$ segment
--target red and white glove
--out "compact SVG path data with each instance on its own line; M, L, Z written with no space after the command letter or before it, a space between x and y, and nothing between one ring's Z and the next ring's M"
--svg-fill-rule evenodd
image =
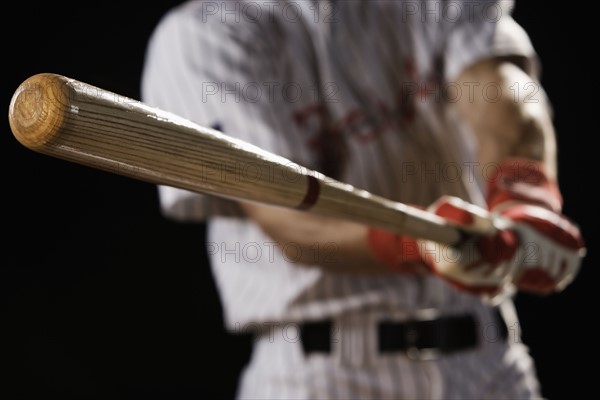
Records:
M524 159L514 158L502 163L490 179L486 196L489 208L494 215L507 219L514 223L513 229L518 235L520 242L520 267L513 280L519 290L542 294L548 294L561 291L572 282L579 270L586 251L584 241L577 225L562 213L562 198L556 181L549 178L543 164Z
M466 231L473 229L490 232L490 235L483 236L479 235L469 237L462 243L454 247L425 240L419 240L418 248L423 258L436 274L458 289L472 293L492 297L502 292L512 281L519 267L520 263L518 258L519 240L516 233L512 230L513 224L507 219L495 218L489 211L458 198L450 196L443 196L431 205L427 210L461 227Z
M504 290L507 284L513 284L520 290L540 294L547 294L563 290L577 275L585 250L583 239L577 226L561 213L562 200L556 183L549 179L541 164L519 159L511 159L501 164L489 182L487 196L489 211L465 202L455 197L442 197L427 209L467 229L472 225L485 223L492 224L491 235L472 237L457 248L419 240L418 249L437 274L457 288L473 293L495 296Z

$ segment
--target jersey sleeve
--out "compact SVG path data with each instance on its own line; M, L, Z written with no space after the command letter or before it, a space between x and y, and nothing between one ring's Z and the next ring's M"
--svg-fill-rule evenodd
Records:
M284 132L285 105L277 101L269 91L281 79L274 60L277 56L267 42L262 38L273 36L267 31L270 27L231 18L225 21L219 16L202 14L201 2L190 2L172 10L159 22L148 43L142 78L142 100L150 105L172 112L201 125L213 128L287 158L291 156L289 140L284 136L274 132ZM212 216L242 216L241 210L235 201L199 194L167 186L158 186L161 211L167 217L180 221L203 221Z
M453 82L464 69L482 59L494 57L504 57L511 60L520 66L533 78L538 79L540 70L538 57L527 33L513 18L514 1L510 0L488 0L484 1L462 1L454 14L460 13L460 18L452 19L448 16L444 21L447 29L444 35L446 43L444 55L445 76L446 82Z

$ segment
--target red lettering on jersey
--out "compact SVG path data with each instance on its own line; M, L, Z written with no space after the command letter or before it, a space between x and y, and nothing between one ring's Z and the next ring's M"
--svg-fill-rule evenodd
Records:
M310 120L316 120L320 127L316 129L317 134L309 138L307 144L309 148L314 149L320 145L321 139L321 135L325 134L326 127L324 125L324 119L325 107L320 104L312 104L303 109L296 111L293 115L293 119L297 126L302 128L306 128Z
M440 99L440 81L437 70L428 75L426 79L419 76L415 59L408 59L402 66L405 78L403 83L396 93L393 100L394 104L390 104L378 97L376 93L368 92L363 94L363 101L368 101L369 107L352 109L339 119L329 122L326 105L316 103L307 106L294 113L293 117L296 124L304 129L311 135L308 139L307 144L311 149L320 148L327 134L327 142L339 142L344 135L361 143L366 143L375 140L387 131L406 129L414 122L417 112L417 102L435 101ZM311 129L308 124L318 124Z

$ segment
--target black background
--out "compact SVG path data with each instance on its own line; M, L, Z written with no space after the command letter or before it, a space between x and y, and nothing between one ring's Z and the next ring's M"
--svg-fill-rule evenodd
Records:
M2 362L9 370L0 395L4 399L87 398L119 399L140 398L149 399L232 398L239 373L248 358L250 337L228 335L222 328L221 307L203 248L204 230L202 224L178 224L165 220L159 213L155 186L33 153L16 142L5 119L0 137L2 156L3 245L0 281L2 301L1 330ZM553 7L541 1L520 1L515 10L515 19L527 29L543 63L543 83L554 106L559 148L560 182L565 200L565 213L580 223L588 245L588 254L578 279L561 294L543 298L520 294L517 298L523 337L535 358L546 398L581 398L595 389L592 373L577 360L583 358L594 363L595 271L598 214L590 187L596 173L591 166L594 155L591 95L596 87L591 59L575 45L586 37L585 27L590 20L584 8L573 2ZM3 67L9 72L2 80L2 103L7 111L12 93L23 80L38 72L57 72L139 100L139 84L146 42L162 13L179 2L160 1L81 4L74 6L51 2L41 5L22 1L3 13Z

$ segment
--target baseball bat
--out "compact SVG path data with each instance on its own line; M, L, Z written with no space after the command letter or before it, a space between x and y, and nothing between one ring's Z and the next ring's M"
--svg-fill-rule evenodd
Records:
M15 138L25 147L43 154L150 183L175 187L199 193L240 201L249 201L316 213L326 216L349 220L398 233L451 245L459 242L469 233L485 233L493 229L485 220L468 232L446 220L429 212L381 197L339 181L216 130L201 126L174 114L148 105L144 103L59 74L40 73L29 77L16 90L11 100L9 111L9 123Z

